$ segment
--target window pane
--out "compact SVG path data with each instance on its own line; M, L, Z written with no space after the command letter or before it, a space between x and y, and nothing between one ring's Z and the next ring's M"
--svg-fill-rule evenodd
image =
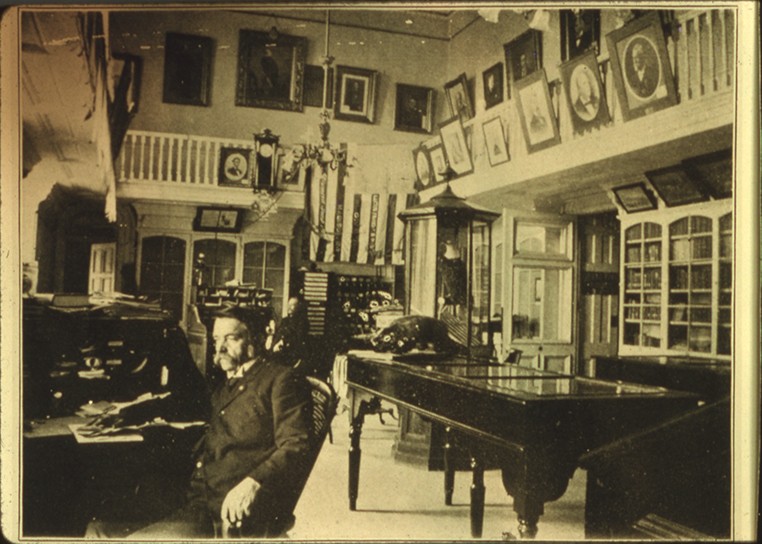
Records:
M567 238L568 228L565 226L553 226L535 225L526 223L519 221L516 225L516 253L521 254L531 254L566 255L567 251Z
M274 268L278 268L282 269L285 268L285 246L273 243L267 243L266 251L267 253L267 258L266 265L268 269Z
M251 242L244 245L244 267L262 267L264 264L264 254L265 242Z
M547 341L571 341L571 271L567 269L550 269L517 267L514 272L512 330L514 339L541 339Z

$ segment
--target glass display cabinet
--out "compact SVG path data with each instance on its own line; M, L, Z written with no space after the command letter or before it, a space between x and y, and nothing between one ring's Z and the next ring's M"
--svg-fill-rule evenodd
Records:
M466 348L469 356L491 356L493 347L490 319L491 235L492 222L501 214L471 204L454 194L448 183L446 188L428 201L404 210L398 216L406 224L406 290L408 294L405 310L407 314L436 317L446 323L451 337Z

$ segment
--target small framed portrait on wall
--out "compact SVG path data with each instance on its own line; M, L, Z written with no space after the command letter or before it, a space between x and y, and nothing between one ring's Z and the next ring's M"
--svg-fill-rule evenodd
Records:
M502 118L498 116L483 123L484 141L491 167L509 161L508 149L503 129Z
M207 37L167 32L165 38L163 96L163 102L168 103L204 106L209 106L212 56L214 43L212 38Z
M581 133L611 121L595 53L591 50L561 65L560 70L571 120L575 132Z
M516 82L525 77L542 68L542 32L531 29L504 45L504 50L506 61L506 68L508 75L508 79L512 82Z
M485 109L488 109L502 102L504 98L504 80L503 63L500 62L485 70L482 75L483 83L483 93L485 104Z
M471 119L474 115L473 107L468 90L468 81L464 72L456 78L450 81L445 84L445 93L450 110L451 115L459 117L463 121Z
M199 206L197 210L193 223L193 227L195 231L215 232L224 232L235 233L240 231L242 226L244 211L240 209L232 208L224 208L208 206Z
M593 9L579 9L575 10L560 10L561 40L561 53L563 61L572 59L589 50L593 50L596 55L600 52L600 11Z
M220 159L218 177L218 183L220 186L235 187L251 187L250 170L250 166L252 151L251 149L232 147L225 147L220 149Z
M468 147L462 123L460 118L456 116L440 125L440 135L449 165L458 176L472 173L473 167L470 151Z
M633 119L676 104L676 92L662 28L658 13L653 12L636 19L621 28L608 33L607 40L612 68L622 112L625 120Z
M238 70L236 93L236 106L243 106L295 111L303 111L304 70L307 42L306 38L281 34L274 38L266 32L242 29L239 33Z
M429 156L434 183L439 183L445 180L444 172L447 170L447 162L445 157L443 148L441 143L431 147L429 150Z
M370 123L374 123L377 71L340 65L337 69L337 77L336 94L334 106L334 114L336 119Z
M539 69L516 83L516 95L519 115L529 154L560 143L560 136L550 97L544 69Z
M396 84L395 126L395 130L424 133L431 133L432 127L434 90L430 88L404 84Z

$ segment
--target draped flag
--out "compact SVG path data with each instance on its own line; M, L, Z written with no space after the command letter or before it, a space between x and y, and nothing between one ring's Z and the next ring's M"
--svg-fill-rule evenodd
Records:
M307 181L307 215L311 227L310 240L310 260L317 262L347 262L378 265L403 264L404 223L396 217L398 213L415 202L416 193L362 192L355 191L351 184L344 165L334 169L329 166L322 167L315 163L311 169L311 175Z

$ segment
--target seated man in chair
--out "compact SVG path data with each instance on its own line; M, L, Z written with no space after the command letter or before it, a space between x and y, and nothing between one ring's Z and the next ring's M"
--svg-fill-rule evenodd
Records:
M245 310L230 308L222 311L216 316L213 333L215 348L214 363L227 373L227 383L223 382L213 394L209 426L197 449L197 456L186 504L168 517L131 534L129 538L204 538L228 535L228 528L232 528L237 537L272 537L281 535L290 528L293 518L288 505L293 486L297 485L308 464L311 422L311 393L307 379L288 367L264 359L264 330L261 335L248 326Z

